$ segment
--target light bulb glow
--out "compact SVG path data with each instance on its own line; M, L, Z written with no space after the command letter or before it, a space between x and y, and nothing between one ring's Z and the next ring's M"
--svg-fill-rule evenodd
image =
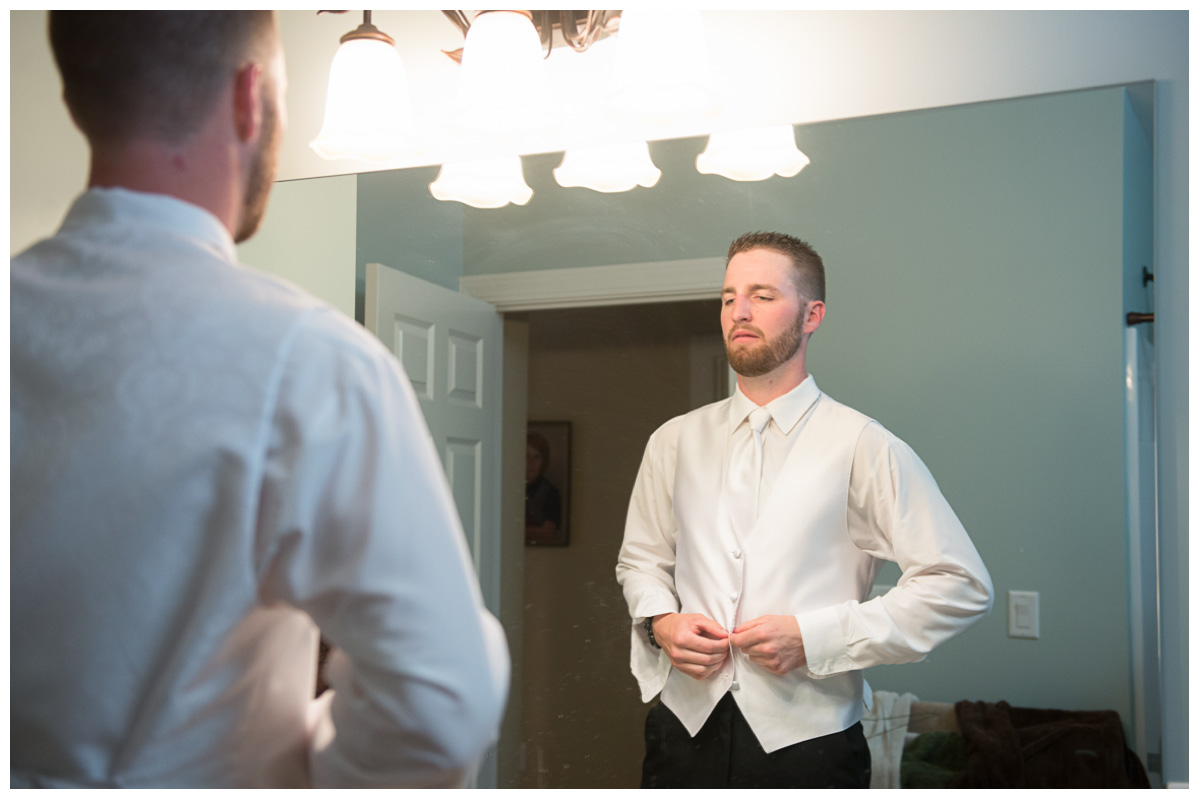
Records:
M719 97L713 86L701 12L671 8L658 9L635 9L622 11L615 56L613 90L606 99L605 108L613 115L662 124L693 116L709 116L719 111Z
M533 195L533 191L524 180L520 156L514 155L474 161L443 164L437 178L429 187L432 196L441 201L456 201L478 208L498 208L508 204L525 205Z
M793 128L790 124L745 130L716 132L710 135L707 147L696 159L697 170L704 174L716 174L737 181L760 181L775 175L792 178L811 162L808 157L796 147Z
M485 132L491 136L512 136L547 129L552 122L546 98L546 69L539 36L532 22L527 16L515 11L492 11L478 14L468 30L463 49L455 123L458 128L471 132Z
M319 135L309 144L319 156L329 159L353 158L371 161L386 160L418 146L414 131L406 72L395 46L378 39L350 39L339 46L331 67L324 122Z
M643 141L574 149L566 151L560 166L553 171L556 181L563 187L581 187L607 193L628 191L639 185L647 188L655 186L662 173L652 162L647 143Z

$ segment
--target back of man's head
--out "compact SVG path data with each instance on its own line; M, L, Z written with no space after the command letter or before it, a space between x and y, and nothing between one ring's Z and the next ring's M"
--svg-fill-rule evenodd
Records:
M251 60L266 61L278 40L272 11L51 11L49 25L50 42L63 82L64 100L78 126L93 146L146 137L178 145L200 128L237 70Z

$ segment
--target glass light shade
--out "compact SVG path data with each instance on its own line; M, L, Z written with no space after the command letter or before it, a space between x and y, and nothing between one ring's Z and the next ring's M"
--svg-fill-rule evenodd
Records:
M548 107L546 70L539 36L531 20L517 11L489 11L476 16L469 29L464 43L454 123L458 128L474 133L486 132L490 136L511 136L547 129L552 122Z
M514 155L466 162L444 164L437 178L429 187L431 194L438 200L459 202L478 208L498 208L508 204L525 205L533 195L533 190L525 183L520 157Z
M386 160L418 145L415 135L406 72L394 45L377 39L357 38L341 43L331 66L324 123L319 134L309 145L319 156L329 159L353 158L371 161Z
M574 149L566 151L560 166L552 171L556 180L563 187L581 187L607 193L628 191L639 185L647 188L655 186L662 173L652 162L646 141Z
M612 115L663 124L687 117L713 115L719 110L719 97L713 85L702 19L699 11L662 8L623 10L618 31L612 90L605 102L605 108Z
M746 130L715 132L710 135L707 147L696 159L697 170L704 174L717 174L735 181L759 181L773 176L792 177L810 163L809 158L796 147L792 125L782 125Z

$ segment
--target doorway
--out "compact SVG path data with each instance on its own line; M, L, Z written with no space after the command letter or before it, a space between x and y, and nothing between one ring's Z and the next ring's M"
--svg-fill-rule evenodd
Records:
M645 707L629 669L630 622L614 572L630 495L649 435L669 419L727 394L727 370L719 327L719 300L710 300L533 311L521 315L528 323L528 419L533 422L570 422L569 507L564 509L569 535L566 545L525 547L519 786L523 788L634 788L640 783Z

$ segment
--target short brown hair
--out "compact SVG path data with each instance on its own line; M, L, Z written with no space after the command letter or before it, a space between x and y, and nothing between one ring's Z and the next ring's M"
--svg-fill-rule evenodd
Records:
M51 11L49 15L49 39L63 82L63 97L78 126L91 143L114 142L142 136L178 144L201 127L230 78L250 60L266 59L278 41L273 11Z
M803 298L809 301L817 300L825 302L825 273L821 257L808 243L789 235L775 232L757 231L744 234L733 241L728 249L726 267L735 254L756 249L764 249L779 253L791 259L794 269L794 277L797 290Z

